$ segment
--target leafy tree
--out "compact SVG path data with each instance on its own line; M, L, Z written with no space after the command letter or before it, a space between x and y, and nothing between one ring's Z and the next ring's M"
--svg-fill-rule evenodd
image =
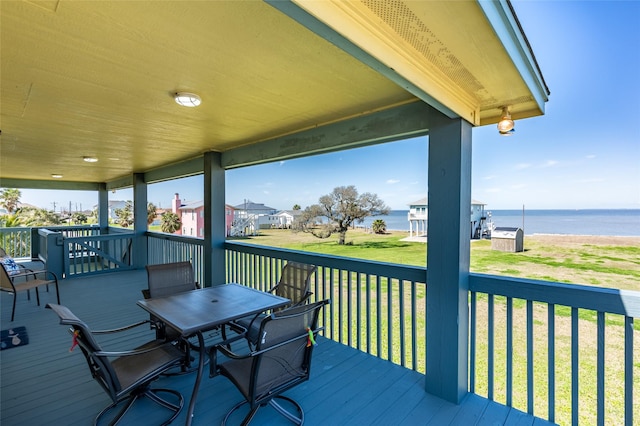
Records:
M21 225L24 226L31 227L55 225L59 225L61 221L60 217L52 211L40 208L25 207L18 209L17 213L20 217Z
M384 234L386 231L386 224L384 220L380 219L377 219L373 221L372 225L372 229L374 233L379 234Z
M87 223L88 219L88 218L84 213L78 212L76 212L72 214L71 219L74 224L82 224Z
M308 232L319 238L326 238L335 233L339 234L339 244L344 246L348 229L355 223L362 223L366 217L388 214L389 209L376 194L368 193L359 194L354 185L337 187L329 194L320 197L318 204L307 207L293 225L294 230ZM328 223L319 227L315 223L318 217L328 217Z
M21 196L21 192L17 189L8 188L6 189L0 189L0 205L6 209L8 213L12 213L16 211Z
M172 212L164 212L161 217L161 228L162 232L169 233L173 233L180 229L182 224L179 216Z
M294 211L301 210L301 206L297 204L296 203L293 207L293 209Z
M154 204L149 202L147 206L147 224L150 226L155 219L157 215L157 208Z
M120 209L115 209L116 221L120 226L124 228L128 228L132 224L134 220L133 213L133 206L131 201L127 201L124 208Z
M18 227L22 226L22 222L21 217L16 213L12 214L1 215L0 218L0 227Z

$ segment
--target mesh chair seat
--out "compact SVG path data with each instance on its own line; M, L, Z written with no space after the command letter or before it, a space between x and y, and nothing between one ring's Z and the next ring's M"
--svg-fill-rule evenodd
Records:
M242 425L248 425L260 407L269 405L293 423L300 424L304 423L304 412L301 406L293 400L280 394L309 379L312 353L314 345L311 343L310 332L315 336L321 330L317 327L318 317L321 310L329 301L325 300L308 305L304 305L273 313L260 323L259 334L256 349L245 355L238 355L232 352L224 345L218 345L210 348L210 376L223 375L230 379L243 395L245 399L230 410L223 421L223 426L236 411L245 405L249 405L249 411L242 421ZM297 413L293 413L285 409L277 400L284 400L294 407ZM222 353L231 360L217 365L217 352Z
M38 307L40 304L39 287L44 286L48 288L49 284L55 284L57 303L59 304L60 300L57 276L52 272L44 270L30 271L32 270L22 270L16 274L10 275L3 266L0 266L0 290L6 292L13 294L13 299L11 321L13 321L15 316L16 300L18 293L26 291L30 300L30 290L35 288L37 303Z
M296 306L305 304L313 293L310 290L310 286L312 274L318 269L315 265L289 261L284 267L278 283L268 291L279 296L292 300L289 304L274 310L276 312ZM258 314L253 316L244 317L234 321L234 325L239 326L240 331L246 333L245 336L250 344L256 345L261 322L268 316L265 314Z
M152 340L130 351L104 352L93 335L120 332L149 322L144 321L114 330L93 331L66 307L58 304L49 304L45 307L53 310L58 316L61 324L70 326L70 333L73 334L86 360L93 378L99 383L112 400L112 404L104 408L95 418L94 425L105 419L112 409L124 405L110 422L110 424L117 424L136 401L144 397L169 410L169 416L161 425L166 425L172 422L179 414L184 404L184 398L178 391L167 389L151 388L150 384L166 371L180 364L184 358L185 354L173 345L162 340ZM168 394L171 399L162 398L159 394Z
M145 298L153 298L164 297L196 289L197 285L195 281L193 267L189 261L152 265L146 265L148 281L148 289L142 291ZM153 325L156 329L157 338L172 341L178 340L180 337L179 333L170 328L168 328L156 318L152 316L151 319Z

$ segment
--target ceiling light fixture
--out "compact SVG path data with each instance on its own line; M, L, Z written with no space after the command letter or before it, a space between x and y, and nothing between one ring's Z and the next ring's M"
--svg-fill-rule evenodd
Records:
M85 156L84 155L83 160L86 162L93 163L98 162L98 158L95 157Z
M511 119L510 108L509 106L503 107L502 112L502 119L498 122L497 127L501 135L507 136L511 135L515 132L514 125L514 121Z
M198 107L201 103L201 98L197 94L184 92L175 93L174 98L177 103L182 106L189 107Z
M59 179L63 177L63 175L59 174L51 174L51 177L57 179Z

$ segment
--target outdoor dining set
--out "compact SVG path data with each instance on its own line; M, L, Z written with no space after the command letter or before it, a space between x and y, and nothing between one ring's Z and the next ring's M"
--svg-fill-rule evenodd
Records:
M165 424L169 424L179 416L185 404L184 395L173 389L151 387L152 382L161 377L176 375L195 374L196 378L187 408L186 424L190 424L197 413L197 396L207 363L210 377L225 376L236 386L244 398L227 413L222 424L249 424L260 407L269 405L296 425L304 423L304 412L299 404L282 393L309 379L311 359L316 337L321 330L318 326L318 317L329 300L310 302L310 276L317 270L315 266L289 261L282 269L279 282L268 291L261 291L235 283L213 286L202 286L194 281L193 267L189 261L147 266L148 287L136 304L150 315L148 320L111 330L94 330L64 305L51 303L46 306L53 310L72 335L72 347L78 347L85 357L92 375L113 401L96 416L94 424L115 424L125 417L132 405L141 398L147 398L167 412ZM99 336L106 334L114 335L145 324L156 332L153 339L127 351L112 351L102 345Z

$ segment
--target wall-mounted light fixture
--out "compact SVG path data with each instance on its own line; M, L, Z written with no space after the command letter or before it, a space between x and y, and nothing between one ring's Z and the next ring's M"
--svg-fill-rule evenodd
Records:
M84 155L83 160L86 162L93 163L98 162L98 158L95 157L85 156Z
M506 136L512 135L515 131L514 126L514 122L511 117L510 111L510 107L508 106L502 108L502 119L498 122L497 127L501 135Z
M51 177L57 179L59 179L63 177L63 175L61 174L51 174Z
M184 92L179 92L174 94L174 98L177 103L182 106L189 107L198 107L201 103L201 98L197 94Z

